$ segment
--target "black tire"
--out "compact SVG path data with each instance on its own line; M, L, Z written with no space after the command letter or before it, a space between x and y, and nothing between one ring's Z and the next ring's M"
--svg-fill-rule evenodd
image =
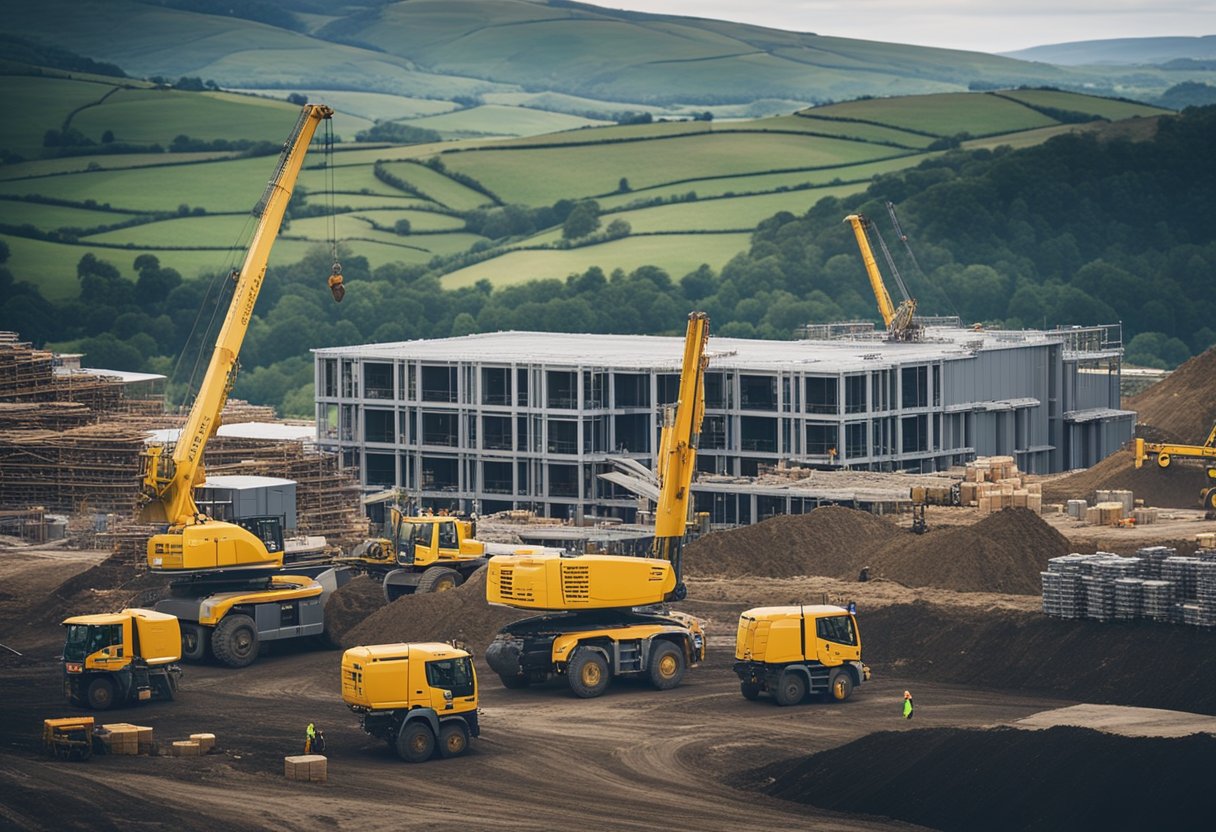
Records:
M181 621L180 625L182 648L182 659L187 661L200 662L206 659L208 647L208 639L206 631L197 624Z
M434 566L427 569L421 576L417 586L416 593L444 592L454 589L460 585L463 581L462 577L458 571L447 567Z
M801 674L791 671L784 671L779 678L774 694L777 703L782 706L788 706L798 704L805 698L807 687L805 679Z
M110 679L103 677L96 677L90 681L86 693L86 700L89 707L95 710L109 710L115 703L116 695L115 686Z
M500 679L504 687L513 690L528 688L531 683L529 676L513 675L500 675Z
M754 701L759 698L761 690L760 684L753 681L741 681L740 686L741 693L744 698L750 701Z
M230 613L222 619L211 633L211 649L216 658L227 666L235 668L245 667L253 663L259 655L259 641L254 621L250 616L239 613Z
M843 702L849 699L852 693L854 686L854 681L852 675L849 671L842 669L838 669L832 674L829 685L828 696L828 701Z
M161 699L172 702L175 698L176 687L171 677L166 675L155 678L153 684Z
M661 641L653 645L648 666L649 677L652 684L657 690L668 690L678 686L682 680L686 669L686 661L683 651L671 642Z
M1216 511L1216 487L1207 489L1202 493L1202 501L1205 509L1209 511Z
M428 724L421 719L415 719L408 722L402 727L396 742L396 749L399 756L407 762L423 762L431 758L434 753L436 744L435 737Z
M567 673L568 683L572 691L581 698L593 698L602 695L607 688L610 681L610 675L607 661L598 651L584 647L576 648L568 664Z
M451 758L460 756L468 750L469 744L469 733L462 721L452 721L441 725L438 743L438 750L441 757L446 758Z

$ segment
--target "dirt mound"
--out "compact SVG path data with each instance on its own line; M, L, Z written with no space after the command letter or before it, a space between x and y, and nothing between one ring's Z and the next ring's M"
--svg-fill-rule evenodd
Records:
M1128 738L1075 727L1057 727L1039 731L1004 728L983 730L941 729L881 732L793 763L774 764L749 773L767 795L835 810L880 815L943 830L1109 829L1193 828L1200 818L1210 770L1216 762L1216 738L1202 733L1182 738Z
M132 605L147 605L167 592L168 580L165 576L151 572L132 559L130 553L116 553L96 565L64 581L48 598L48 603L39 610L43 621L56 621L68 616L116 611Z
M865 660L881 674L884 670L989 689L1017 690L1099 704L1120 704L1216 715L1216 662L1195 659L1216 652L1216 630L1139 621L1103 623L1090 620L1065 620L1034 613L992 608L947 606L919 602L859 611Z
M1211 348L1182 364L1168 377L1128 400L1128 407L1138 412L1137 420L1150 426L1156 434L1167 440L1189 444L1201 444L1216 421L1216 348Z
M476 653L481 653L502 626L528 615L522 611L490 605L485 601L485 583L487 570L483 567L471 575L467 581L455 589L447 592L418 594L404 596L381 608L344 633L339 642L345 647L381 643L462 640Z
M1129 450L1122 450L1114 453L1091 468L1044 482L1042 486L1044 503L1062 503L1069 499L1084 499L1093 504L1096 490L1131 490L1135 498L1144 499L1145 505L1167 508L1200 508L1199 492L1208 483L1202 468L1177 462L1165 470L1150 462L1138 469L1134 467L1133 453Z
M341 644L346 633L361 623L369 616L385 605L381 584L364 575L353 579L329 595L324 612L325 635L334 645Z
M687 547L684 559L685 572L691 576L713 576L736 577L747 575L779 578L803 575L817 575L853 579L872 553L903 533L895 526L869 513L836 506L823 506L803 515L780 515L750 526L712 533L695 541Z
M877 553L870 565L872 576L888 578L910 586L932 586L963 592L992 592L1029 595L1041 593L1040 572L1045 569L1050 558L1068 554L1071 550L1068 540L1042 520L1036 512L1020 508L1010 508L992 514L972 526L960 526L932 529L921 535L907 535L889 543Z

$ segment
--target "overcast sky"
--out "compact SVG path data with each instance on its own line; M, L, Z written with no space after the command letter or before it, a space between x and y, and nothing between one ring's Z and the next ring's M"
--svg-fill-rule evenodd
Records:
M776 28L861 39L992 52L1012 51L1033 46L1085 40L1157 36L1192 36L1216 34L1216 0L586 0L607 7L746 22Z

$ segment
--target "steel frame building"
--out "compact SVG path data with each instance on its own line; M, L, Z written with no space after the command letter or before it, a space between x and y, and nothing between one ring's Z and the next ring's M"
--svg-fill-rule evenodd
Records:
M929 472L964 463L978 455L1011 455L1024 472L1046 473L1091 466L1132 438L1135 413L1119 409L1121 331L1117 325L1052 331L984 331L932 326L920 343L890 343L852 330L847 338L779 342L711 337L699 471L745 478L781 461L812 467ZM368 491L399 490L421 506L483 513L525 507L551 517L613 516L634 520L636 497L601 477L616 455L651 465L661 413L676 395L682 343L680 338L525 332L503 332L454 338L314 349L318 445L341 453L346 466L357 466ZM713 512L713 522L752 522L755 500L724 500L699 492L696 508Z

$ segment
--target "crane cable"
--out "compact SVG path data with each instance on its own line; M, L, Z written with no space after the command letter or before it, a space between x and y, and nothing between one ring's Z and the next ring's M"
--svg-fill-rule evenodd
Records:
M886 206L893 227L898 237L903 243L908 255L916 270L925 283L929 284L933 283L920 265L910 245L908 235L904 232L896 214L895 205L892 201L888 200ZM938 290L955 316L961 318L951 297L942 286L936 286ZM906 299L908 296L898 272L892 264L892 271ZM880 236L880 244L889 263L891 262L890 256Z

